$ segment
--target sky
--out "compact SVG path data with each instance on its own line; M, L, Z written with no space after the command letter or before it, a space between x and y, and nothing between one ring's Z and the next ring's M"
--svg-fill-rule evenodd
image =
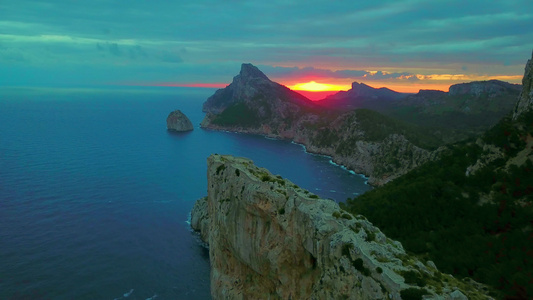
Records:
M0 0L0 86L35 86L78 87L112 85L225 87L238 74L242 63L252 63L273 80L291 87L311 81L333 85L332 89L349 89L353 81L362 82L374 87L385 87L404 92L416 92L420 89L438 89L446 91L451 84L480 80L498 79L520 84L525 65L533 51L533 1L529 0L463 0L323 1L259 0L196 1L166 0L56 0L50 1Z

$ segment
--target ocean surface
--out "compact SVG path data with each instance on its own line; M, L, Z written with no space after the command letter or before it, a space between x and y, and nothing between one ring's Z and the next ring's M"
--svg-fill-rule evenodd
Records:
M260 136L204 130L198 127L203 117L202 102L215 91L210 89L172 88L84 89L0 88L0 299L209 299L209 261L207 249L202 246L188 224L189 213L196 199L207 194L206 158L213 153L250 157L259 166L264 167L323 197L341 201L370 189L364 178L331 163L329 157L307 154L304 147L289 142L269 139ZM171 110L181 109L195 125L195 131L187 133L171 133L166 130L166 118Z

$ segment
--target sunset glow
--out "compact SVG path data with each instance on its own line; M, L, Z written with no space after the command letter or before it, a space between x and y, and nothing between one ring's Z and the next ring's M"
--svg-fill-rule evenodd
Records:
M311 82L303 83L299 83L288 87L293 90L302 91L320 92L327 91L335 91L346 90L350 88L350 86L339 85L329 84L318 83L314 81L309 81Z

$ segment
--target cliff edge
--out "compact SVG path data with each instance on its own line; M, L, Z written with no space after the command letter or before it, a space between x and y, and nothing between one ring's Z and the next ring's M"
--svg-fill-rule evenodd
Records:
M518 116L527 111L533 109L533 52L532 54L532 58L528 60L526 65L524 75L522 82L522 91L518 99L513 115L513 119L516 120Z
M400 243L389 239L362 216L354 216L344 211L333 201L321 199L280 176L273 175L266 169L257 167L248 159L229 156L213 155L208 158L208 196L197 201L191 214L191 226L199 232L208 245L211 265L211 293L214 299L409 299L425 295L432 298L445 299L490 299L482 292L483 287L458 280L451 276L440 273L432 262L423 263L414 257L407 255Z

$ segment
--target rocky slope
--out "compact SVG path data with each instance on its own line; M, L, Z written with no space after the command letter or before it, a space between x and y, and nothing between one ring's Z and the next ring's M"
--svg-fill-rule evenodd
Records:
M211 292L213 299L410 299L414 296L424 294L433 299L487 299L481 286L463 282L438 271L432 262L424 263L406 254L400 243L391 240L362 216L353 216L342 210L332 201L322 199L298 187L291 182L254 165L250 160L228 156L213 155L208 158L208 196L197 201L191 215L191 225L196 230L200 230L202 238L208 243L211 266Z
M167 123L167 129L169 130L181 132L184 131L191 131L194 129L192 124L188 117L179 110L175 110L169 114L166 121Z
M517 119L520 115L529 110L533 109L533 52L532 57L527 63L525 67L525 71L522 83L523 88L520 95L513 114L513 119Z
M306 146L308 151L332 156L333 160L357 172L367 175L371 184L379 185L407 172L416 166L434 157L430 149L435 143L428 146L425 140L429 139L408 126L396 123L379 114L370 114L365 111L353 111L345 113L327 110L299 94L271 80L255 67L249 64L243 64L240 73L227 88L219 90L204 103L203 111L207 113L201 125L205 128L267 135L274 138L289 139ZM412 139L415 134L419 137L416 142ZM392 153L386 149L396 149ZM360 87L361 91L370 88ZM380 134L373 134L378 130Z

